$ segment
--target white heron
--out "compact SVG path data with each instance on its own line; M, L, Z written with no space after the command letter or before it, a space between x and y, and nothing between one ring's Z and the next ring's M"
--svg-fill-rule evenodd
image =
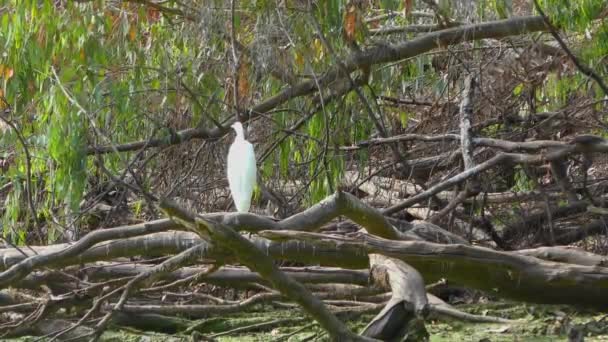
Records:
M229 149L227 160L227 174L229 186L234 203L238 212L248 212L250 208L251 199L256 183L256 160L253 145L245 139L243 127L241 123L237 121L231 127L236 131L236 137Z

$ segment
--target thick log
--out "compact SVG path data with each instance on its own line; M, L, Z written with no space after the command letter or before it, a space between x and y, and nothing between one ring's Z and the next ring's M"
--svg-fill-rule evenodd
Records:
M296 302L322 326L335 341L365 341L369 339L355 335L339 320L329 311L325 305L303 286L278 269L271 258L260 251L255 245L227 226L208 220L185 211L168 201L162 201L160 207L167 216L187 229L195 232L210 243L217 244L231 251L239 261L252 270L259 272L261 276L268 280L275 289Z
M413 268L401 260L390 258L381 255L373 254L370 257L371 271L374 284L392 292L391 298L384 308L365 328L361 335L386 341L401 340L406 336L410 340L422 341L428 339L428 333L424 327L424 319L428 311L427 304L426 290L421 275Z
M457 244L445 245L419 241L393 241L362 234L359 238L343 238L311 233L267 231L260 234L268 238L304 240L320 246L331 245L342 248L347 245L360 248L360 253L375 253L402 260L416 268L428 282L436 281L440 276L465 286L481 290L500 297L536 303L553 304L566 304L603 310L608 306L608 298L605 294L608 289L608 268L593 266L585 266L566 264L542 260L533 257L492 250L487 248Z
M553 246L549 247L541 247L533 249L528 249L515 251L516 253L535 257L540 259L564 263L580 265L608 267L608 256L603 256L587 252L579 248L570 246Z
M153 257L158 255L158 250L168 254L176 254L196 244L201 244L200 259L217 259L225 257L225 254L209 246L192 233L181 232L154 233L146 236L114 241L109 241L96 246L84 252L78 257L68 258L49 267L57 269L67 266L139 256ZM368 267L368 258L366 254L349 246L342 248L331 247L327 248L299 241L272 241L252 235L251 240L253 244L273 258L279 260L289 260L314 265L332 266L350 269L363 269ZM33 289L45 285L54 288L67 290L66 286L70 285L72 280L59 273L50 271L33 272L20 281L12 283L11 287ZM111 271L102 267L97 270L87 268L84 273L101 280L105 275L112 278L124 274L130 276L134 276L138 266L131 264L126 264L119 266L113 266ZM2 251L13 264L26 258L14 249L6 249ZM37 252L43 254L55 252L60 247L54 246L36 248ZM174 271L168 276L183 277L191 272L187 268ZM170 241L173 236L175 241ZM352 282L358 283L359 279Z
M443 276L464 285L483 290L505 297L544 303L569 303L595 307L604 302L596 300L605 284L606 269L545 262L534 258L470 246L454 245L443 246L419 241L400 246L398 241L383 242L376 246L368 242L364 247L360 241L339 238L326 235L307 241L305 232L281 231L273 235L271 231L262 231L265 222L270 229L284 228L310 230L317 230L323 223L343 213L363 226L371 233L388 237L403 236L411 239L410 235L400 232L384 217L352 196L339 192L316 206L277 223L265 217L249 214L212 214L203 217L219 224L232 223L238 229L246 229L249 224L258 224L249 228L260 232L261 237L253 237L250 241L265 254L276 259L290 260L312 264L333 265L346 268L359 269L368 267L367 253L375 253L402 259L418 269L427 280L432 282ZM201 244L199 258L204 259L226 259L226 251L207 245L193 234L181 232L157 233L146 236L139 235L172 228L175 224L161 220L152 223L111 229L95 232L63 251L58 247L36 248L40 254L31 258L44 261L33 265L16 249L5 249L0 252L5 265L12 268L18 265L18 275L31 274L20 283L14 282L12 270L4 274L9 276L4 278L13 286L33 285L37 280L49 279L43 275L32 273L37 267L49 267L56 268L99 260L150 253L157 247L165 253L169 251L177 253L197 244ZM109 241L105 239L128 236L132 238ZM32 253L27 249L21 249L25 254ZM446 236L448 243L456 241ZM270 237L278 241L270 241L264 237ZM332 243L321 243L325 240Z
M608 304L601 290L608 280L606 268L596 266L605 265L603 256L585 254L589 257L575 259L571 251L570 258L556 257L557 253L550 253L547 258L563 263L543 261L530 256L523 256L515 254L520 252L499 252L479 247L456 245L440 245L421 242L394 242L397 246L380 244L377 248L380 254L395 253L402 253L403 260L417 268L429 283L444 277L466 286L487 291L498 296L533 302L548 303L577 304L592 307ZM255 244L274 258L332 265L341 267L359 269L368 267L367 251L359 242L342 243L340 239L332 243L322 243L318 241L298 240L291 236L282 234L279 241L271 241L260 238L254 238ZM46 277L38 274L33 274L14 286L30 288L36 284L39 286ZM544 258L545 249L521 251L521 253ZM189 268L178 270L171 274L176 277L185 277ZM115 266L114 271L130 269L139 271L131 265ZM119 276L103 268L98 271L101 276L105 271L107 276ZM148 246L155 246L154 233L147 241ZM110 259L115 255L113 249L108 247ZM128 245L129 238L116 243ZM212 256L215 251L207 249L207 257ZM138 244L144 244L142 238L135 238ZM334 237L324 236L330 242ZM175 246L183 244L174 241ZM124 275L134 275L131 271ZM586 267L571 264L578 263Z
M153 233L142 236L127 238L117 237L111 240L98 243L79 254L71 256L62 256L46 265L54 268L120 258L139 256L148 257L156 257L178 253L203 242L195 233L176 231ZM66 249L72 244L64 243L45 246L31 246L31 248L23 248L19 250L12 248L0 249L0 269L6 269L22 261L27 257L37 255L51 255ZM168 220L158 220L164 223L170 223L169 228L173 229L178 226Z
M284 273L299 282L310 284L336 284L341 283L359 285L367 285L369 281L369 272L365 270L352 270L336 268L305 267L301 268L280 268ZM251 271L245 267L223 267L210 274L203 274L198 281L215 285L239 288L249 288L254 284L261 284L268 285L269 283L257 273ZM100 263L94 267L90 267L85 273L90 281L101 281L107 279L126 277L131 277L150 270L154 265L133 264L135 265L115 263ZM163 275L161 279L168 282L195 276L206 271L206 267L184 267Z
M237 231L244 230L252 232L265 229L288 229L310 231L315 231L331 220L341 215L346 216L358 224L365 226L368 232L387 238L396 239L406 239L411 238L398 230L378 211L366 205L350 194L339 191L312 207L302 212L278 222L263 216L246 213L226 214L221 212L198 217L214 225ZM111 240L133 237L175 229L186 230L169 220L157 220L136 225L97 230L88 234L84 238L73 244L46 254L15 251L28 256L9 266L4 259L4 264L8 268L0 273L0 288L16 283L35 270L46 266L64 264L70 259L79 258L82 263L82 255L97 244ZM229 255L215 248L215 257L225 258ZM206 248L201 248L202 255L206 252ZM170 243L170 247L176 248ZM212 248L207 240L210 249Z
M153 331L168 334L175 334L187 330L192 325L192 321L186 319L173 316L167 316L156 314L151 314L147 313L141 314L120 312L116 312L112 324L134 328L143 331Z
M603 296L600 290L601 281L606 281L606 268L598 267L581 267L570 264L575 263L583 265L598 266L605 265L604 257L587 253L585 258L574 257L573 252L568 253L571 257L556 257L557 253L550 253L546 258L563 263L545 262L530 256L522 256L507 252L498 252L483 248L454 245L443 246L421 242L407 242L406 247L400 250L405 261L418 269L429 283L444 277L467 286L487 291L499 296L533 302L577 304L596 307L602 303ZM255 244L273 258L328 265L354 269L368 268L367 250L358 243L321 243L317 241L296 240L288 235L280 235L280 241L272 241L261 238L252 238ZM108 246L100 247L83 253L83 260L103 260L103 254L98 250L106 250L109 260L117 256L135 256L124 247L134 244L141 246L145 245L153 247L163 245L167 233L160 233L161 237L157 234L112 242L107 242ZM30 288L41 285L49 277L45 274L34 273L12 286ZM541 249L524 251L520 253L542 257L546 250ZM175 246L188 246L191 242L172 241L174 252L178 251ZM204 257L213 257L215 250L206 248ZM177 277L185 275L181 269L171 273ZM192 236L189 232L184 235L173 235L191 240ZM101 268L99 275L106 271L108 276L117 275ZM16 255L17 251L5 250L2 252ZM78 258L72 258L70 263L78 265ZM126 269L134 266L124 264L121 268ZM39 248L38 252L45 252L46 248ZM392 252L390 248L379 254ZM592 275L597 268L597 279ZM329 240L334 239L329 236L324 236ZM57 281L66 282L61 277ZM114 251L115 246L121 253ZM47 247L53 251L56 247ZM585 291L589 287L592 291ZM14 261L19 259L11 257Z

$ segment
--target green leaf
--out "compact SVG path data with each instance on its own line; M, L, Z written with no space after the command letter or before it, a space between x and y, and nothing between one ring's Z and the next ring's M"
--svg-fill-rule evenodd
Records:
M513 94L516 96L522 95L521 94L524 88L524 84L523 83L519 83L513 90Z

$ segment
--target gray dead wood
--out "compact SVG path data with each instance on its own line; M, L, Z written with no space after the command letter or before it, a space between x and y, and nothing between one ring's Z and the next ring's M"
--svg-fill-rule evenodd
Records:
M309 284L334 284L338 283L358 285L367 285L369 274L368 270L352 270L328 267L307 267L303 268L281 268L280 270L290 277L299 282ZM244 267L223 267L212 273L202 275L198 279L193 279L192 283L202 282L220 286L239 288L250 288L255 284L269 285L270 283L258 274ZM90 281L101 281L108 279L135 276L143 272L147 272L155 266L142 264L137 265L116 263L98 263L84 272ZM194 277L206 271L207 267L184 267L169 273L163 274L160 279L167 282Z
M412 267L400 260L391 258L376 254L370 254L370 261L372 278L375 285L384 289L392 291L391 298L384 308L363 330L362 335L386 341L399 341L405 338L418 341L428 339L428 334L424 326L424 319L428 311L426 292L422 276Z
M439 298L427 292L427 296L429 303L429 316L437 317L435 316L444 317L464 321L480 323L495 323L514 324L519 322L517 321L506 319L499 317L489 316L470 314L456 309Z
M414 267L429 281L435 281L439 276L471 288L478 289L500 297L536 303L551 304L566 304L602 310L608 307L608 298L605 294L608 289L608 268L595 266L586 266L558 263L539 259L514 253L503 252L481 247L456 244L444 245L421 241L395 241L362 234L357 238L345 238L312 233L285 231L268 231L259 233L266 238L283 240L296 239L321 246L333 245L342 248L349 246L353 248L360 248L360 253L364 252L383 255L402 260Z
M576 136L570 143L566 144L560 143L561 146L542 153L535 154L513 153L506 153L502 152L491 158L481 163L431 187L424 191L401 202L383 210L382 213L386 215L391 215L422 201L428 199L437 194L455 185L460 184L477 175L499 165L512 165L516 164L525 165L537 165L546 163L547 161L560 160L572 154L576 154L596 152L604 153L608 152L608 140L599 137L591 136Z
M403 253L409 248L412 255L403 254L399 258L415 266L428 281L434 281L438 277L448 277L461 284L493 293L500 296L534 302L579 304L585 306L601 305L593 295L598 292L606 273L605 268L598 268L594 277L592 268L581 268L575 265L548 263L534 258L458 245L439 246L416 241L399 252ZM262 251L273 258L359 269L368 267L368 255L370 246L363 248L360 243L335 243L325 244L284 234L280 236L271 236L278 241L252 236L252 242ZM400 235L387 219L362 203L344 208L336 204L336 200L341 198L350 201L359 201L350 195L344 196L337 194L324 201L324 206L317 207L323 219L315 219L314 211L306 211L278 223L257 215L222 214L216 215L217 222L230 222L240 229L247 228L248 223L257 223L254 230L259 231L265 227L261 223L270 221L267 226L271 229L296 227L307 230L316 230L326 221L341 213L354 218L371 233L381 236L387 232L389 236ZM167 232L110 241L103 241L79 254L67 256L55 247L48 247L54 256L40 254L49 263L36 265L57 268L96 260L111 259L121 256L133 256L147 250L157 248L164 253L177 253L197 244L206 243L193 234L184 232L171 233ZM32 273L20 283L11 281L12 286L37 286L53 277L53 272ZM16 250L7 249L2 251L6 265L12 267L26 260ZM200 259L225 258L226 252L208 245L200 249ZM377 251L370 252L396 257L388 253L396 253L387 246L379 246ZM148 234L148 230L140 229L144 224L122 228L130 232L136 230L138 234ZM359 216L351 215L349 211L358 207L366 209ZM179 226L167 220L161 220L164 229ZM124 236L122 229L101 230L101 233L118 232L120 236ZM416 254L416 247L420 250L424 255ZM46 248L38 248L38 252L44 252ZM28 273L36 269L29 268ZM292 227L285 222L293 223ZM326 235L329 240L334 238ZM25 261L26 266L32 265Z
M50 254L43 254L33 255L11 266L5 271L0 273L0 288L4 288L9 284L23 278L35 269L46 265L50 265L79 255L97 243L113 239L125 238L168 230L173 224L167 221L153 221L137 225L97 230L88 234L76 243L66 248L62 249Z
M475 165L473 158L474 154L474 150L473 139L471 130L474 105L475 83L476 85L475 78L470 74L465 80L465 87L463 97L460 108L460 138L462 155L464 167L465 170L472 169ZM472 177L467 183L467 193L474 195L480 192L480 185L478 181L478 177Z
M280 271L274 263L273 259L263 253L249 241L228 227L189 213L167 201L162 201L160 207L166 215L189 230L195 232L203 238L219 245L231 251L242 264L257 272L271 283L275 289L296 302L320 324L335 341L366 341L370 339L354 334L326 308L324 304L302 285Z
M548 247L542 247L515 251L515 253L536 257L540 259L563 263L580 265L608 267L608 256L604 256L587 252L579 248L571 246L552 246Z
M407 234L402 233L391 224L388 219L376 210L366 205L350 194L342 192L336 192L311 208L278 222L267 217L246 213L219 213L206 215L203 219L211 223L237 230L247 230L251 232L267 229L289 229L311 231L317 230L333 219L341 215L346 216L358 224L364 226L370 233L390 239L408 239ZM121 239L165 231L172 229L184 229L169 220L158 220L137 225L97 230L88 234L77 242L62 249L55 249L53 253L32 255L24 258L20 251L14 250L11 256L22 259L9 266L4 258L4 264L9 268L0 273L0 288L16 283L35 270L45 266L69 264L68 260L78 258L81 263L82 254L89 250L96 244L115 239ZM222 257L222 251L215 249L216 257ZM168 241L168 247L178 247L173 245L176 241ZM107 251L101 249L102 254ZM203 247L200 252L205 252Z
M594 255L581 259L572 254L567 258L554 256L560 254L552 253L545 258L562 263L545 262L532 257L525 257L512 253L498 252L474 247L468 251L466 246L456 245L439 245L417 242L400 251L407 262L417 262L413 265L420 271L427 281L435 281L439 277L445 277L469 287L481 289L502 297L534 302L579 304L585 306L599 298L601 300L604 296L593 297L593 291L597 292L603 278L606 282L606 268L597 266L605 265L605 257ZM359 244L343 243L325 244L287 235L283 235L275 242L260 238L254 238L257 246L274 258L318 263L349 268L368 268L367 250ZM52 281L52 272L42 274L34 273L20 283L13 285L31 288ZM122 269L127 269L133 265L112 266L106 270L100 268L98 281L106 277L119 277ZM197 271L187 268L170 273L171 278L190 275ZM537 255L543 259L543 249L539 251L522 251L522 253ZM344 275L356 283L362 284L364 277L352 277ZM211 249L205 249L206 257L213 257L215 252ZM580 268L571 263L575 263L597 267ZM319 282L326 276L315 275ZM243 279L260 280L245 275ZM56 280L64 283L63 277ZM134 276L133 272L124 275ZM585 291L588 286L592 292ZM327 239L333 239L329 236L323 237ZM593 275L596 268L597 274Z

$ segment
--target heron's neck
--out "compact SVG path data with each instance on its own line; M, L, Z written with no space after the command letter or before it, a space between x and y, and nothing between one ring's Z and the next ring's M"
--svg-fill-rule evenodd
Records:
M234 127L236 134L236 139L244 140L245 139L244 134L243 128L241 127Z

